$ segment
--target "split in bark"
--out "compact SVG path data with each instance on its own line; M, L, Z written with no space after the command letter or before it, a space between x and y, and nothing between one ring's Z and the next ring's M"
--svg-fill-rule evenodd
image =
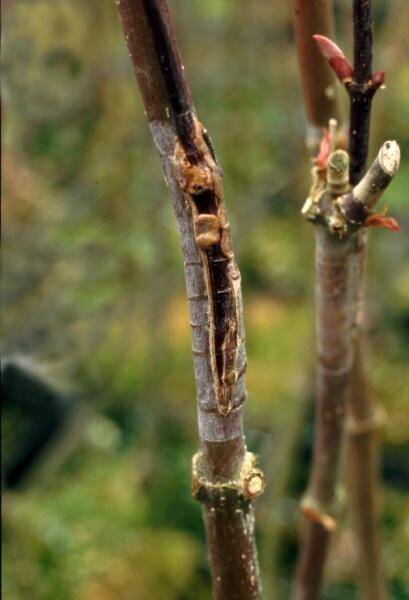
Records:
M260 598L261 588L254 537L253 499L263 491L265 477L255 465L255 456L246 451L243 429L243 406L246 396L244 377L246 367L240 277L231 246L230 231L222 194L222 175L209 135L197 118L186 81L166 0L116 0L130 55L137 77L152 135L161 159L175 214L181 241L193 342L192 346L198 408L200 448L193 460L193 494L202 502L213 581L214 597L219 600L236 599L247 600Z

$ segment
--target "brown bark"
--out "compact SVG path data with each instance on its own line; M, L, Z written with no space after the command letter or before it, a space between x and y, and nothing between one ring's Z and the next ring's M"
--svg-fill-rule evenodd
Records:
M379 518L379 499L377 494L378 482L379 446L378 436L383 420L383 416L372 399L365 375L366 370L363 364L362 347L362 342L355 341L355 357L351 379L352 384L349 394L348 417L346 431L348 438L348 454L347 458L348 470L348 495L351 520L358 544L358 572L362 587L362 595L364 599L379 600L385 600L387 594L382 565L382 559L378 524Z
M336 525L334 514L339 463L342 441L347 386L353 357L352 339L351 334L355 316L354 293L356 272L354 248L357 242L356 234L340 238L321 225L316 225L316 285L317 371L315 432L312 467L308 489L301 503L301 509L309 521L305 524L296 576L295 595L296 600L312 600L318 597L330 536Z
M348 187L348 154L342 150L334 151L328 158L325 179L315 177L303 215L316 223L316 266L317 378L316 418L313 459L309 487L300 505L304 514L312 522L305 527L296 577L295 598L314 600L318 595L331 532L335 527L333 510L342 442L347 389L352 382L347 433L352 440L351 452L355 454L351 472L351 504L359 542L365 597L369 598L374 589L374 578L368 577L374 565L379 565L379 552L375 501L376 465L372 462L376 457L375 442L368 437L370 430L378 428L377 415L367 389L361 362L360 332L363 309L362 293L366 234L361 225L367 222L367 215L398 169L400 156L399 146L394 142L385 142L367 173L351 192L343 193ZM375 578L376 598L384 598L381 574ZM357 215L363 213L364 218L357 221ZM359 443L358 436L364 436Z
M353 321L352 290L354 271L350 253L355 241L351 238L344 242L336 234L338 216L334 212L331 200L321 206L312 198L307 204L307 212L303 212L305 217L314 221L323 217L327 223L316 226L316 293L317 365L315 434L312 467L308 490L301 502L301 509L308 519L303 525L295 582L295 600L312 600L318 597L331 533L335 525L333 511L342 438L348 376L352 358L351 332ZM331 2L294 0L294 24L304 96L309 122L309 132L315 129L320 141L322 135L321 126L327 126L330 118L339 118L334 75L319 52L312 35L318 34L330 36L333 30ZM313 155L318 145L311 143L311 135L307 136L307 146ZM345 164L340 177L345 190ZM334 92L332 98L328 98L328 88Z
M261 589L254 538L254 518L251 502L264 488L264 476L255 466L255 457L246 451L243 429L243 404L246 397L244 378L246 366L240 276L232 251L229 226L223 199L220 170L207 132L197 119L184 73L166 0L117 0L118 9L143 100L153 139L159 153L169 189L181 241L193 342L192 346L197 398L200 448L193 461L193 493L203 504L215 599L254 599L260 597Z
M339 110L335 85L335 79L333 73L320 53L313 39L313 34L319 34L331 37L333 30L332 0L293 0L293 18L295 38L298 54L304 99L310 128L307 137L307 141L311 140L311 145L319 144L322 127L327 127L329 119L339 117Z
M387 594L382 562L379 528L379 510L377 502L378 486L378 429L375 418L378 409L375 401L369 389L363 356L366 343L364 329L363 331L366 242L365 232L361 232L359 270L356 294L358 307L356 322L355 341L355 358L350 383L348 405L350 418L358 427L347 429L348 455L348 490L351 519L358 543L359 561L359 572L363 599L368 600L385 600ZM350 99L350 132L349 136L350 168L350 184L356 186L364 174L368 155L371 107L373 96L379 86L373 84L372 65L372 43L373 39L372 4L371 0L353 0L354 62L354 75L352 83L347 87ZM391 179L379 176L379 162L369 171L375 176L371 181L379 181L379 193L373 194L372 201L364 200L363 203L371 209ZM364 424L372 420L374 425L366 431L359 431L359 423ZM366 178L367 189L372 187L371 182Z
M384 598L386 592L382 573L378 530L377 525L377 451L376 430L379 425L379 412L369 391L363 360L364 335L362 329L364 272L366 232L362 225L383 226L394 231L399 229L395 219L370 214L372 209L395 173L399 165L399 149L396 142L386 142L368 172L364 177L368 151L370 116L372 98L384 79L383 70L372 74L372 8L370 0L353 0L354 54L354 64L353 69L341 50L330 40L317 38L319 45L334 71L346 86L351 101L349 146L350 158L350 183L355 186L353 190L335 201L341 213L337 216L337 225L340 231L347 235L353 232L357 241L354 250L357 254L354 299L356 311L352 337L354 360L350 378L348 406L348 438L349 490L352 518L358 542L363 593L365 598ZM314 527L310 526L310 536L303 548L303 562L299 565L298 576L304 576L308 597L317 597L319 588L319 578L314 567L325 560L325 554L328 543L328 534L317 523ZM304 210L304 215L315 220L317 207L309 201ZM309 61L300 61L301 73L312 68ZM312 70L310 76L317 86L321 84ZM317 94L310 96L310 102L314 101ZM312 579L307 581L308 572Z
M302 558L298 561L295 585L294 600L316 600L319 596L319 592L321 587L323 574L321 568L317 569L317 565L324 565L328 551L330 539L330 532L321 524L317 522L306 522L302 537Z

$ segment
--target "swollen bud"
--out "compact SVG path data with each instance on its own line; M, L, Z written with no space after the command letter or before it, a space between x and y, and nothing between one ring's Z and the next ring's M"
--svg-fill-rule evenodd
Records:
M372 74L372 87L376 89L383 85L385 80L385 71L383 70L378 70Z
M342 51L335 42L325 36L315 34L313 38L317 44L318 48L322 55L326 58L337 77L339 78L342 83L347 83L352 79L353 73L353 67Z

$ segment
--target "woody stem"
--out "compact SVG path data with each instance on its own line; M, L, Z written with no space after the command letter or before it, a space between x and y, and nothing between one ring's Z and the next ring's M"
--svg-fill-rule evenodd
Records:
M193 494L202 503L213 583L213 593L216 600L252 600L260 598L261 589L254 535L254 519L252 501L263 490L264 476L255 466L255 457L246 451L243 429L243 404L246 396L244 378L246 364L240 278L231 247L221 185L221 174L207 135L197 118L183 70L174 30L166 0L116 0L130 56L133 63L153 139L161 159L178 227L185 269L186 290L192 330L192 347L196 387L199 436L199 451L193 462Z

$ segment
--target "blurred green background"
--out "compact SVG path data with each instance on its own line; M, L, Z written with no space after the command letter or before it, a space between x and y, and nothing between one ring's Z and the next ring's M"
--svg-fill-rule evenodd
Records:
M5 491L3 501L3 590L6 600L198 600L210 598L210 582L200 507L190 496L190 460L197 446L195 397L182 263L175 225L158 158L153 148L113 0L11 0L3 2L3 357L19 356L75 401L63 443L54 445L49 460L19 488ZM225 174L224 183L237 259L242 272L248 357L246 429L249 448L259 454L269 485L256 507L258 544L266 598L288 599L296 557L298 521L297 502L306 482L311 445L314 366L313 267L313 230L298 214L309 186L309 163L303 144L305 121L291 23L290 3L266 1L172 0L171 5L184 62L199 116L211 133ZM392 599L409 598L408 518L409 396L409 129L408 0L375 0L375 67L387 70L387 87L374 101L371 156L385 139L397 139L402 149L402 166L384 199L402 227L399 235L376 229L371 234L368 280L368 312L373 392L388 412L382 459L382 529L386 570ZM356 599L356 546L344 505L341 526L335 537L324 599ZM351 56L350 1L336 1L337 40ZM21 442L21 423L4 421L3 442L8 453Z

